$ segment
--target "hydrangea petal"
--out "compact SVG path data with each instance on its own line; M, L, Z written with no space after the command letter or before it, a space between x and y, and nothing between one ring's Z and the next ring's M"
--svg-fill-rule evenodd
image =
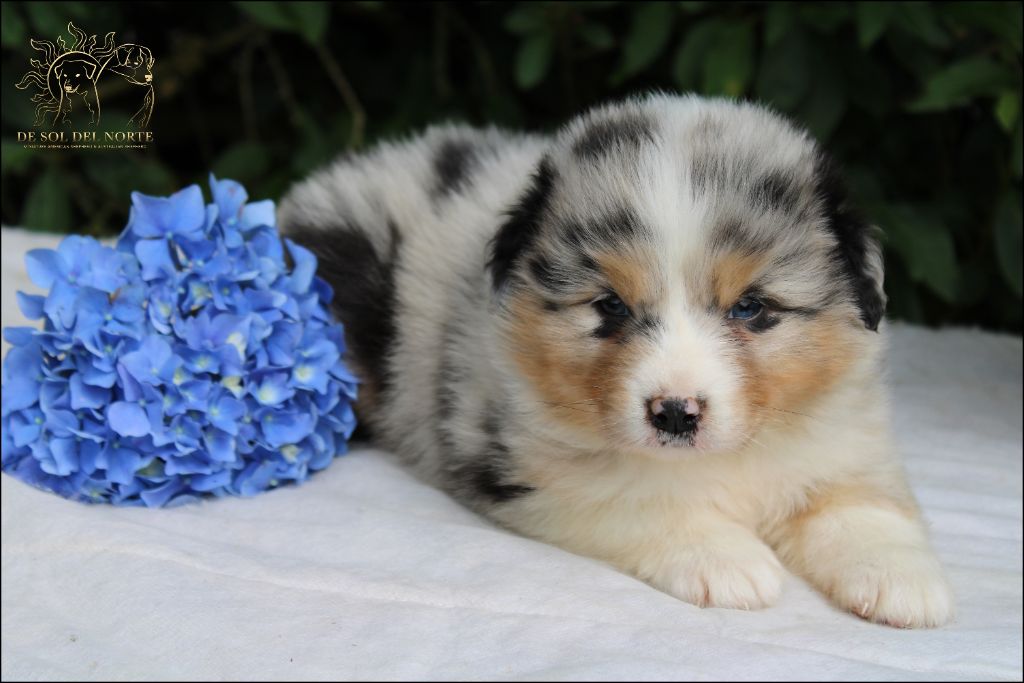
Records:
M142 466L143 459L137 452L124 448L110 449L107 455L107 476L113 483L126 484L131 483L137 470Z
M15 371L4 384L2 395L2 414L6 415L11 412L27 408L35 404L38 400L40 389L40 385L33 373L36 369L25 371Z
M44 312L45 297L38 295L29 295L19 291L17 294L17 300L19 308L24 316L32 321L41 318Z
M170 480L159 486L150 489L144 490L140 493L140 497L147 507L163 507L176 494L184 490L186 486L177 478Z
M160 240L144 239L135 244L135 253L142 268L142 279L147 280L153 280L174 275L176 269L166 240Z
M106 404L109 399L110 392L102 387L91 386L85 383L81 374L76 374L71 377L69 381L71 404L71 408L77 410L83 408L100 408Z
M295 264L291 275L290 290L294 293L303 293L308 291L313 280L317 264L317 260L313 253L290 240L286 238L285 242L289 252Z
M205 223L206 211L203 201L201 189L196 185L192 185L168 197L155 197L133 192L131 196L133 211L132 229L136 236L143 238L164 237L169 234L179 234L189 238L198 239Z
M110 404L107 410L107 418L111 428L120 435L139 437L144 436L150 432L150 423L144 409L136 403L131 403L123 401L118 401Z
M261 428L268 444L272 447L277 448L290 443L296 443L313 432L313 420L311 415L306 414L279 412L267 412L261 420Z
M57 328L66 330L73 325L76 317L77 288L63 280L56 280L44 303L44 310L50 320Z
M37 286L44 289L50 289L55 281L63 277L63 263L57 252L51 249L34 249L27 252L25 259L27 273L32 282Z
M241 213L241 222L243 229L250 229L258 227L268 226L272 228L276 226L276 214L274 203L269 200L264 200L246 204Z
M45 460L39 463L45 472L58 476L65 476L78 469L78 455L77 442L72 438L52 438L49 443L49 450L52 460Z

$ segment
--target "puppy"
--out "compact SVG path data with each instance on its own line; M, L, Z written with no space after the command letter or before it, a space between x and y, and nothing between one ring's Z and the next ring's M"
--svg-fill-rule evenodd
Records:
M833 165L807 134L763 107L721 100L656 95L597 108L548 137L448 126L336 162L293 188L280 205L282 231L318 254L320 273L332 286L354 366L365 383L356 412L379 444L395 452L418 473L471 508L516 531L604 561L672 595L697 605L756 609L778 599L785 567L809 580L838 606L871 620L903 627L935 627L952 619L954 603L890 439L883 366L885 339L882 257L872 231L849 205Z

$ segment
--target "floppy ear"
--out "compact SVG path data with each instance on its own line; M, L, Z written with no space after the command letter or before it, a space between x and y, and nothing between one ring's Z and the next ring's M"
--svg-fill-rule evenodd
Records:
M547 209L555 177L555 173L548 158L544 157L533 174L530 183L525 191L507 213L507 219L491 242L491 252L488 265L492 278L493 290L499 292L504 288L520 256L535 242L540 231L543 214Z
M837 241L835 257L851 284L863 323L868 330L876 331L885 311L887 299L884 290L884 264L881 249L877 239L878 229L868 224L856 209L850 205L847 191L837 166L831 158L822 153L815 168L817 192L823 203L828 226Z
M84 62L84 69L87 77L91 80L94 76L96 69L97 65L90 62Z

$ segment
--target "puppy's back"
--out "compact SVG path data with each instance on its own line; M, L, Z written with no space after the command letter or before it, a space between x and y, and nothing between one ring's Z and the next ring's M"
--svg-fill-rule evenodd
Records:
M465 309L466 280L484 275L486 245L506 210L527 180L542 150L543 138L461 126L436 126L413 138L379 145L365 154L343 156L290 189L279 205L278 220L282 233L316 253L320 274L334 289L333 310L344 325L350 361L363 383L357 408L364 427L382 423L379 407L387 403L387 422L422 423L422 407L433 402L432 392L444 327L453 310ZM400 383L401 391L389 391Z

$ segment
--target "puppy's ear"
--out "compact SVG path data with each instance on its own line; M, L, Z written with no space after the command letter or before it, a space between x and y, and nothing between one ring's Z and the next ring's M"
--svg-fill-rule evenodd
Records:
M829 156L822 154L819 158L815 171L817 193L822 202L829 228L837 240L835 257L852 286L863 323L868 330L876 331L884 314L887 300L884 290L884 269L881 249L877 239L878 229L868 224L861 214L850 204L847 190L838 167Z
M491 251L488 266L491 274L494 291L499 292L504 288L520 256L535 242L540 231L543 215L548 206L555 177L555 172L549 159L545 156L540 162L526 189L516 202L506 213L507 219L491 242Z
M87 78L91 80L94 76L96 71L97 65L90 63L86 62L84 67Z

